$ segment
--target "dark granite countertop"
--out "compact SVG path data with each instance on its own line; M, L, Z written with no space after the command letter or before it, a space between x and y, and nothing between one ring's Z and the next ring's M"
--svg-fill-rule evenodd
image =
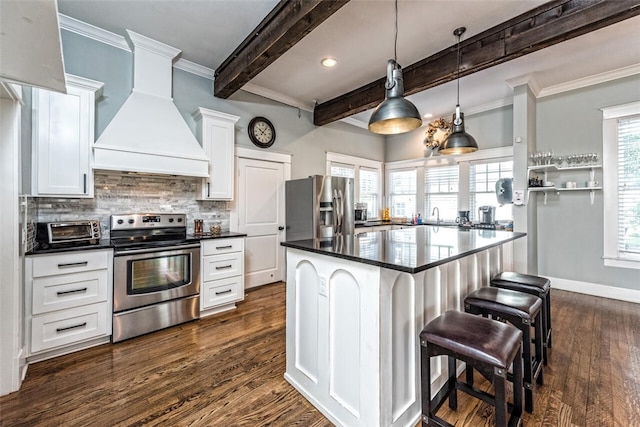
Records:
M416 273L472 254L525 236L526 233L491 230L463 229L451 227L424 226L395 230L363 233L358 235L342 236L329 239L314 239L282 242L283 246L377 266L412 273Z
M24 254L26 255L36 255L83 251L89 250L108 249L113 248L109 239L102 239L96 244L78 246L62 247L45 249L37 248ZM227 238L246 237L246 234L234 232L224 232L215 235L210 233L196 234L198 235L192 234L187 235L187 240L194 243L203 240L223 239Z
M229 238L242 237L246 237L247 234L235 232L223 232L219 234L213 234L206 232L208 233L196 234L188 234L186 238L200 241L199 240L222 239Z
M28 252L24 255L35 255L50 254L70 252L77 252L89 250L112 249L109 239L102 239L96 244L90 244L79 246L60 247L43 249L44 248L36 248Z

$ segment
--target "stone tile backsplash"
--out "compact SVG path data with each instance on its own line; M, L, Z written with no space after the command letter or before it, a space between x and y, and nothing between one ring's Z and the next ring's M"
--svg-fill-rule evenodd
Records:
M206 231L214 221L220 221L223 230L229 231L229 209L226 201L196 201L197 182L200 178L143 175L118 172L95 171L94 176L95 190L94 199L46 198L32 198L36 217L38 222L61 221L83 219L97 219L101 221L103 237L109 237L110 215L125 213L185 213L187 217L188 232L193 233L193 219L203 219Z

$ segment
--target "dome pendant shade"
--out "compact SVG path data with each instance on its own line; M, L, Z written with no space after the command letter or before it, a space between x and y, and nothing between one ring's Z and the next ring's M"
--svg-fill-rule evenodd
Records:
M459 111L460 107L456 106L456 112L453 116L453 131L441 144L438 153L445 155L462 154L474 152L478 150L478 146L476 141L473 136L472 136L465 131L464 124L464 114Z
M417 109L414 104L404 98L404 91L402 69L392 58L387 65L387 76L385 100L376 107L369 121L368 130L374 133L387 135L404 133L416 129L422 125L422 119Z
M457 38L457 102L454 116L453 117L453 131L441 144L438 150L438 154L450 155L470 153L478 150L478 145L474 138L464 130L464 115L460 109L460 63L461 59L460 46L460 39L462 34L466 31L466 27L458 27L453 33Z

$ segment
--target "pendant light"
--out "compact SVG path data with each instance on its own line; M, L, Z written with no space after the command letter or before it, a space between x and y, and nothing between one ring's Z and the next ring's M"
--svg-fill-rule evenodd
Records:
M460 75L460 63L461 59L460 46L460 39L462 34L466 31L466 27L460 27L455 30L453 34L458 37L457 44L457 101L455 113L453 116L453 131L442 143L438 151L441 154L461 154L473 152L478 150L478 146L474 138L464 130L464 116L460 109L460 103L459 99L460 89L459 81Z
M398 7L398 0L395 0L395 27L394 50L394 59L388 60L387 67L387 79L385 83L385 100L376 107L369 121L368 130L374 133L383 134L387 135L404 133L415 129L421 126L422 122L421 116L414 104L404 98L404 90L402 68L397 62Z

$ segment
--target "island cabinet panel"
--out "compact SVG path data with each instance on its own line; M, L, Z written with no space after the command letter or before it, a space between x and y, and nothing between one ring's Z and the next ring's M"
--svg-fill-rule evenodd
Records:
M318 384L319 368L318 350L319 338L319 324L318 311L320 303L319 291L320 287L320 278L312 264L302 262L295 271L297 276L295 294L296 301L295 306L295 335L297 336L294 362L296 370L303 374L313 383Z
M335 333L329 333L329 393L331 398L340 404L356 418L360 416L362 410L358 385L362 384L360 366L363 355L361 345L362 332L361 307L361 295L359 282L347 271L341 269L334 272L330 278L328 291L329 313L329 329L335 328Z
M486 246L414 273L287 246L287 361L285 378L333 423L339 426L415 426L420 420L421 407L420 380L419 333L428 322L449 309L464 311L463 300L467 294L482 286L488 286L490 277L505 269L511 269L513 242L507 241ZM448 378L446 358L431 359L433 389L435 394Z

